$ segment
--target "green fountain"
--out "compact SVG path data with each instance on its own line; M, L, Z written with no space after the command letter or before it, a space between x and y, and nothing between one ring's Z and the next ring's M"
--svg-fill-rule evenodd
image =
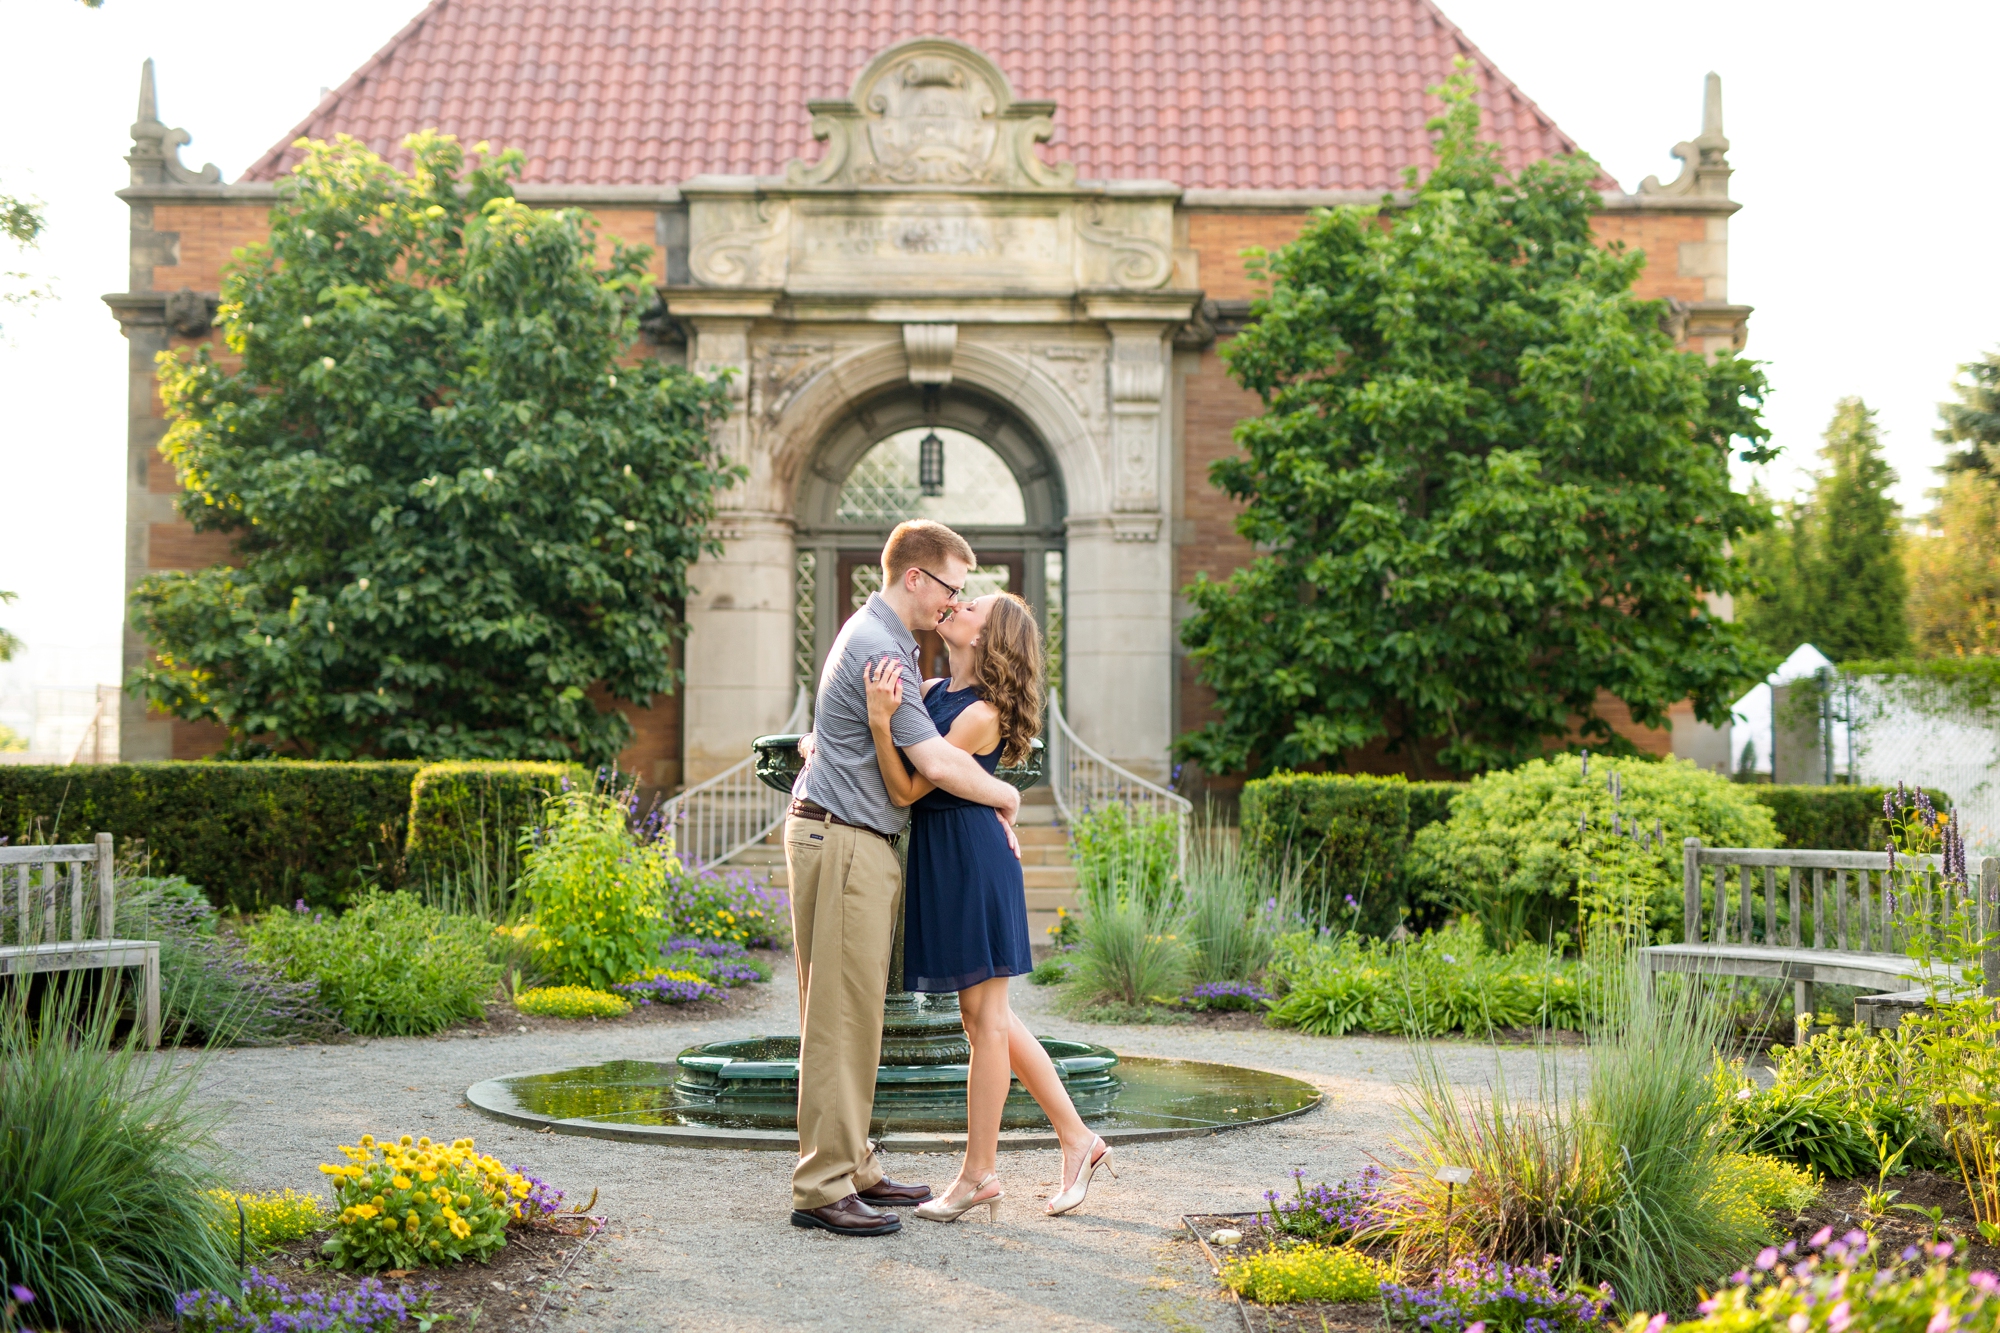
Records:
M628 1060L490 1079L471 1086L466 1097L475 1108L504 1121L556 1132L687 1145L795 1150L799 1037L760 1036L689 1046L672 1061ZM1289 1118L1318 1106L1322 1093L1302 1081L1260 1071L1204 1062L1119 1056L1101 1045L1040 1037L1083 1118L1109 1142L1178 1138ZM968 1052L956 995L919 995L903 990L901 917L897 918L871 1133L888 1151L948 1150L963 1142ZM1016 1082L1002 1114L1002 1148L1054 1147L1055 1139L1034 1100ZM788 793L800 767L797 735L774 735L754 741L758 778ZM1045 751L1037 740L1026 765L999 770L1000 778L1024 791L1043 779Z

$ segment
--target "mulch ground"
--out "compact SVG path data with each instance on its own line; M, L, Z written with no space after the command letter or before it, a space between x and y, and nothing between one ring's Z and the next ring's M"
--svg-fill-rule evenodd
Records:
M1824 1227L1831 1227L1835 1239L1856 1228L1871 1232L1880 1250L1892 1255L1932 1239L1935 1225L1930 1218L1904 1209L1904 1205L1942 1210L1944 1237L1953 1241L1957 1256L1972 1267L2000 1271L2000 1250L1981 1241L1975 1227L1970 1202L1961 1177L1951 1172L1920 1170L1887 1180L1884 1189L1897 1192L1886 1216L1868 1217L1863 1209L1863 1197L1877 1187L1874 1179L1827 1181L1819 1201L1784 1226L1788 1235L1802 1243Z
M543 1326L545 1316L563 1307L576 1291L592 1289L592 1283L580 1276L589 1265L579 1251L594 1242L582 1234L584 1219L559 1224L568 1231L540 1225L511 1229L506 1244L486 1263L467 1262L442 1268L399 1271L376 1275L386 1287L430 1292L430 1311L452 1315L451 1327L487 1333L529 1333ZM295 1291L339 1292L358 1288L365 1276L326 1268L320 1258L321 1235L288 1244L251 1265ZM170 1317L150 1326L157 1333L176 1327Z

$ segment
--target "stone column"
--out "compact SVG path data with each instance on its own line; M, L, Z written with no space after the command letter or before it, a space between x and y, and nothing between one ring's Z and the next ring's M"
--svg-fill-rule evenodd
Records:
M697 373L714 376L732 370L730 418L717 427L717 444L725 456L750 468L750 478L725 497L714 530L725 546L722 556L706 556L691 570L684 694L684 780L691 786L746 758L753 737L778 730L793 706L794 549L792 516L771 504L772 478L745 407L751 359L749 334L754 319L770 312L770 297L670 298L670 309L693 327L688 363Z
M1130 311L1124 302L1092 302L1092 315L1105 320L1112 343L1108 365L1109 437L1099 442L1113 504L1109 513L1073 516L1068 523L1066 689L1071 724L1090 745L1134 772L1164 782L1172 769L1168 749L1173 737L1172 561L1162 505L1167 482L1171 417L1168 407L1170 322L1159 319L1149 301Z

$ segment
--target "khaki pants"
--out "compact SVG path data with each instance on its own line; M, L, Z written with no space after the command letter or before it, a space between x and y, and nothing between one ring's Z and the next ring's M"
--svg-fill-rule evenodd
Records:
M849 827L794 816L786 820L785 839L802 1021L798 1110L799 1160L793 1179L794 1209L824 1207L883 1178L867 1140L880 1053L886 986L902 872L894 848L879 835Z

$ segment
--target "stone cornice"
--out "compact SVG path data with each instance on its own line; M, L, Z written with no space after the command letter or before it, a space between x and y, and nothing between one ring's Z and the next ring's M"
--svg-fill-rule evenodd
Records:
M220 296L184 288L174 292L120 293L105 294L102 298L118 321L122 332L129 337L135 328L166 328L183 337L202 337L212 330Z
M1187 189L1180 197L1181 211L1228 212L1296 212L1353 205L1405 207L1413 197L1411 191L1271 189ZM1602 194L1604 212L1649 212L1729 215L1740 209L1741 203L1725 198L1685 195L1630 194L1610 190Z
M524 202L542 206L573 204L582 206L627 204L642 206L675 206L684 200L678 186L641 185L564 185L522 184L515 187L515 195ZM117 197L129 203L209 203L274 204L279 196L276 182L261 181L211 185L144 184L117 190Z
M778 176L704 175L687 179L678 188L678 198L804 198L973 199L1018 199L1038 201L1085 199L1180 200L1187 192L1175 182L1146 179L1099 181L1083 180L1060 186L1029 189L994 185L874 185L799 183Z

